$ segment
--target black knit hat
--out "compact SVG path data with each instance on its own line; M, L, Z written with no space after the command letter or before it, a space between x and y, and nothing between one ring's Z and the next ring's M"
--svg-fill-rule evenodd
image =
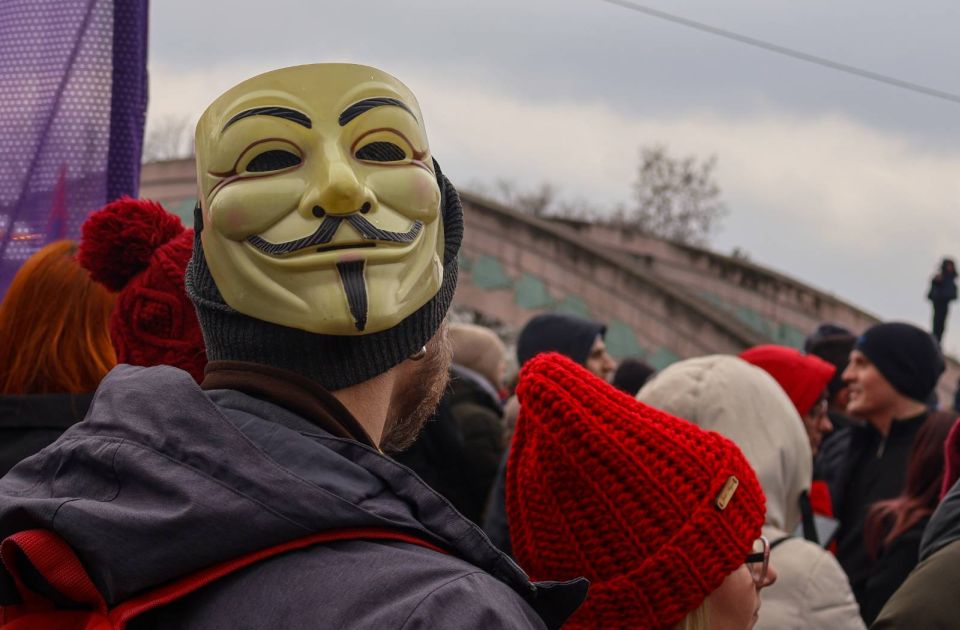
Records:
M936 386L938 380L945 368L944 360L937 343L929 333L911 324L894 322L878 324L870 328L857 340L856 349L863 353L877 368L887 381L900 393L914 400L926 401Z
M806 346L806 353L821 358L835 366L836 371L827 387L829 396L833 397L844 385L842 375L848 365L850 352L854 349L858 338L851 333L820 336Z
M804 348L804 352L808 354L815 354L813 348L824 340L842 337L856 338L854 334L848 329L840 325L829 322L819 324L816 330L805 339Z
M195 212L194 252L185 275L186 290L196 308L210 361L227 360L254 362L296 372L315 381L328 390L338 390L363 382L389 370L420 350L434 335L447 313L457 284L458 272L457 256L462 241L463 227L462 207L456 190L434 161L437 180L441 193L442 223L445 244L442 283L436 295L423 306L394 327L380 332L356 336L344 336L317 334L256 319L243 314L226 304L209 271L200 238L203 227L199 204Z
M538 354L546 352L557 352L566 356L581 365L585 364L596 338L605 334L606 326L597 322L570 315L555 313L544 313L530 319L521 332L517 342L517 355L518 363L521 367L529 360Z

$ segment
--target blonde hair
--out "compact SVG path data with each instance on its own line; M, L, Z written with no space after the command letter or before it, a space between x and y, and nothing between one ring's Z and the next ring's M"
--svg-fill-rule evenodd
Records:
M710 625L708 604L708 600L704 600L704 602L696 609L687 615L680 623L675 626L673 630L710 630Z

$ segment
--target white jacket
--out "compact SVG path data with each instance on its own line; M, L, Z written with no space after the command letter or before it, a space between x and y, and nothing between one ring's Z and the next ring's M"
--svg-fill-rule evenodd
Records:
M672 365L658 374L642 388L636 397L641 401L728 437L739 446L755 470L766 495L767 507L764 534L772 543L795 530L801 519L799 497L804 490L809 491L812 474L811 451L801 420L789 399L774 379L762 370L735 357L715 355L683 361ZM761 591L761 607L756 630L861 630L865 628L846 576L834 557L814 543L796 538L783 542L772 551L771 562L778 574L777 583Z

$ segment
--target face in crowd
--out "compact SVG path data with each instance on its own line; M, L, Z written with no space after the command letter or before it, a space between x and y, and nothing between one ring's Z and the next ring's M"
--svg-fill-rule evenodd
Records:
M720 587L711 593L707 601L711 630L746 630L753 627L757 621L760 607L760 591L776 582L777 572L769 562L770 547L767 540L761 536L754 544L754 550L745 563L725 578Z
M809 439L812 454L816 457L825 434L829 433L833 430L833 426L828 414L829 406L829 402L825 392L802 418L805 430Z
M843 375L843 380L848 386L849 401L847 407L847 412L855 416L866 418L879 414L895 406L901 396L884 377L872 362L860 350L852 350L850 357L850 361Z
M613 373L616 368L616 362L608 352L602 336L598 335L589 353L584 366L589 371L600 378L608 382L611 380Z
M319 64L281 69L248 80L219 97L202 116L197 129L197 164L203 224L202 244L210 271L227 304L243 314L269 322L320 334L358 335L390 329L429 301L442 285L444 240L440 213L441 195L419 108L413 94L393 77L373 68L347 64Z

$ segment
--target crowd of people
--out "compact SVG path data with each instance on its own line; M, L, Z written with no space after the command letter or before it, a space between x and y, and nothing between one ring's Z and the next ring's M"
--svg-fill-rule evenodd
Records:
M450 318L464 218L456 191L431 155L416 98L402 83L379 70L344 63L288 67L249 79L221 95L202 115L197 132L199 200L192 230L154 202L122 198L89 215L78 242L51 242L22 265L0 306L0 628L94 627L165 628L658 628L683 630L960 628L960 427L955 409L939 405L934 391L946 365L936 336L909 324L887 321L858 332L827 323L812 331L803 350L771 345L678 361L658 372L637 357L614 360L606 348L604 323L561 313L539 313L522 326L513 349L492 329Z

